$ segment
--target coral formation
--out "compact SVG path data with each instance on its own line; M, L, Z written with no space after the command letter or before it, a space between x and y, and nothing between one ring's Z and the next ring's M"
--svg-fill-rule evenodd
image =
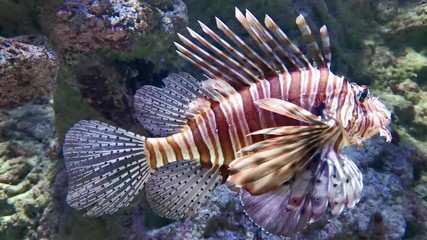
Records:
M80 1L65 1L63 5L56 14L56 22L51 37L52 42L62 58L71 58L95 50L103 48L109 48L118 49L124 51L130 51L136 38L152 30L153 22L153 11L143 3L138 1L113 1L84 0Z
M12 38L4 38L0 37L0 108L10 108L14 107L37 100L45 99L50 97L55 87L55 82L58 69L58 63L55 54L46 47L47 38L39 36L21 36Z
M9 110L0 110L0 231L0 239L39 239L48 237L48 232L43 231L42 224L40 224L40 220L44 215L48 214L47 207L52 201L50 192L52 187L51 183L58 161L59 146L57 142L55 131L53 125L54 116L52 106L48 103L43 104L32 104Z
M163 7L167 7L165 11L141 1L111 0L89 0L73 1L65 1L56 14L56 20L50 38L62 60L70 64L79 60L77 58L87 53L102 49L107 51L116 50L120 52L129 52L134 49L138 41L144 39L151 35L156 34L161 35L165 38L172 38L174 34L185 26L187 21L186 14L186 8L182 1L178 0L156 3ZM163 38L155 38L164 42ZM151 43L156 45L156 40Z

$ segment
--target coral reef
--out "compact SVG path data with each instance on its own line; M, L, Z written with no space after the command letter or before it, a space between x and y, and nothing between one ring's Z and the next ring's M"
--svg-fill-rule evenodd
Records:
M60 8L56 14L56 22L51 37L52 42L62 58L71 58L95 50L103 48L111 48L126 51L131 50L136 38L152 30L153 22L153 11L143 3L138 1L113 1L84 0L80 1L65 1L63 7Z
M39 36L21 36L12 38L4 38L0 37L0 108L10 108L25 104L33 101L45 99L50 97L55 87L55 82L58 69L58 63L55 54L46 47L47 38Z
M54 118L53 109L49 103L42 104L31 104L9 110L0 110L0 231L0 239L39 239L48 237L48 232L45 231L40 223L40 219L47 213L46 209L51 202L51 182L52 178L55 174L55 170L59 159L58 155L59 149L53 124Z
M109 0L87 0L73 1L65 1L56 14L56 20L50 38L62 60L70 64L77 62L79 57L83 56L87 53L102 49L107 51L116 50L120 52L129 52L135 48L139 40L146 39L154 34L163 36L163 38L151 37L152 44L156 44L155 39L163 41L164 38L172 38L175 33L185 27L187 21L185 6L181 0L165 1L159 3L153 2L166 9L165 11L141 1Z

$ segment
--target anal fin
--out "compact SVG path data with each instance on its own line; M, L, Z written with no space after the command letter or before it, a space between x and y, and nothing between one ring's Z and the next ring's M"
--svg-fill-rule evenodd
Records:
M221 176L219 172L219 168L214 167L210 168L205 168L197 160L181 160L161 167L154 173L146 185L146 195L149 203L155 212L161 216L173 219L178 219L192 216L213 191L221 183Z

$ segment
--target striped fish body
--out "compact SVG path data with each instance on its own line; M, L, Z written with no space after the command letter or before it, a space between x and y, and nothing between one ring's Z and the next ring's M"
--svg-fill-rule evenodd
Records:
M258 100L268 98L281 99L290 102L307 110L318 116L322 115L325 108L340 115L340 110L345 111L344 102L353 101L354 95L351 91L349 84L341 78L336 76L327 69L313 69L279 75L269 80L265 80L233 93L219 102L210 99L210 109L193 119L189 120L187 126L178 133L162 138L146 138L146 155L152 169L156 169L166 164L185 159L199 159L204 166L211 166L226 167L239 156L239 151L249 145L266 139L268 135L256 135L250 136L251 133L262 129L283 126L295 126L303 123L288 117L262 109L254 103Z
M225 183L229 186L240 188L240 197L246 213L251 220L272 234L283 236L292 236L323 216L329 208L332 214L339 214L346 208L353 208L360 199L363 186L362 174L354 163L340 152L342 147L355 144L362 146L364 141L378 132L390 142L391 137L386 128L390 122L390 113L378 99L371 97L366 86L359 86L333 74L330 70L331 55L328 32L325 26L320 29L323 51L319 48L303 16L298 16L296 22L308 47L310 61L269 16L265 16L265 27L248 11L244 14L236 8L236 17L249 34L261 54L240 38L220 20L216 18L218 27L233 45L201 22L202 31L218 44L213 44L194 31L188 29L195 42L179 34L182 44L176 43L179 55L203 71L209 79L199 82L187 73L172 74L163 80L164 87L143 86L135 95L135 112L139 121L152 137L146 137L97 121L79 121L66 133L63 150L69 183L67 202L76 209L88 209L86 215L95 216L113 213L119 209L127 206L144 186L148 202L155 212L162 216L174 219L193 216L218 185Z

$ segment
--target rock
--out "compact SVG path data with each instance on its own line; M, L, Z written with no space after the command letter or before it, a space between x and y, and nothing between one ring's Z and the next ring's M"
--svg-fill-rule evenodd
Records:
M418 103L423 97L422 91L417 83L408 78L398 84L394 86L392 86L392 91L397 94L404 96L407 99L414 103Z
M186 8L181 0L165 1L160 4L168 9L164 11L140 1L114 0L82 0L76 1L66 0L60 9L56 12L56 20L51 37L56 49L60 55L61 59L70 64L77 61L75 58L86 53L102 49L107 51L114 50L121 52L129 52L133 50L138 40L145 38L155 32L159 26L163 27L163 35L171 36L185 27L187 19L185 14Z
M377 4L376 9L377 10L376 19L382 23L385 23L391 20L397 15L398 11L399 4L397 0L388 0L386 1L382 1Z
M8 121L8 128L0 132L0 239L47 239L53 229L49 229L48 235L39 229L41 225L39 220L46 214L49 206L52 202L51 195L51 181L58 158L58 150L53 122L54 116L52 106L48 103L42 104L31 104L8 110L0 109L0 122ZM53 155L52 151L57 151ZM44 132L37 133L39 130Z
M142 35L151 30L153 15L152 11L144 3L137 1L114 1L82 0L80 1L65 1L63 7L61 7L57 13L57 22L52 33L51 38L58 51L63 58L65 54L72 55L82 54L103 48L111 48L126 51L131 50L136 37Z
M2 166L0 170L0 183L11 184L17 184L23 180L21 179L25 179L31 168L31 167L26 161L25 163L25 159L20 158L17 158L13 159L9 159L6 161L2 162Z
M427 32L427 3L424 1L408 1L408 2L399 6L399 10L395 17L390 21L382 27L381 32L388 42L394 46L398 46L399 44L404 42L406 46L413 46L417 49L422 49L423 46L425 46L425 40L423 37Z
M45 43L48 39L41 37L22 36L14 38L4 38L0 37L0 108L10 108L18 106L38 100L49 99L51 96L55 86L55 81L58 68L58 63L55 54L40 43Z

